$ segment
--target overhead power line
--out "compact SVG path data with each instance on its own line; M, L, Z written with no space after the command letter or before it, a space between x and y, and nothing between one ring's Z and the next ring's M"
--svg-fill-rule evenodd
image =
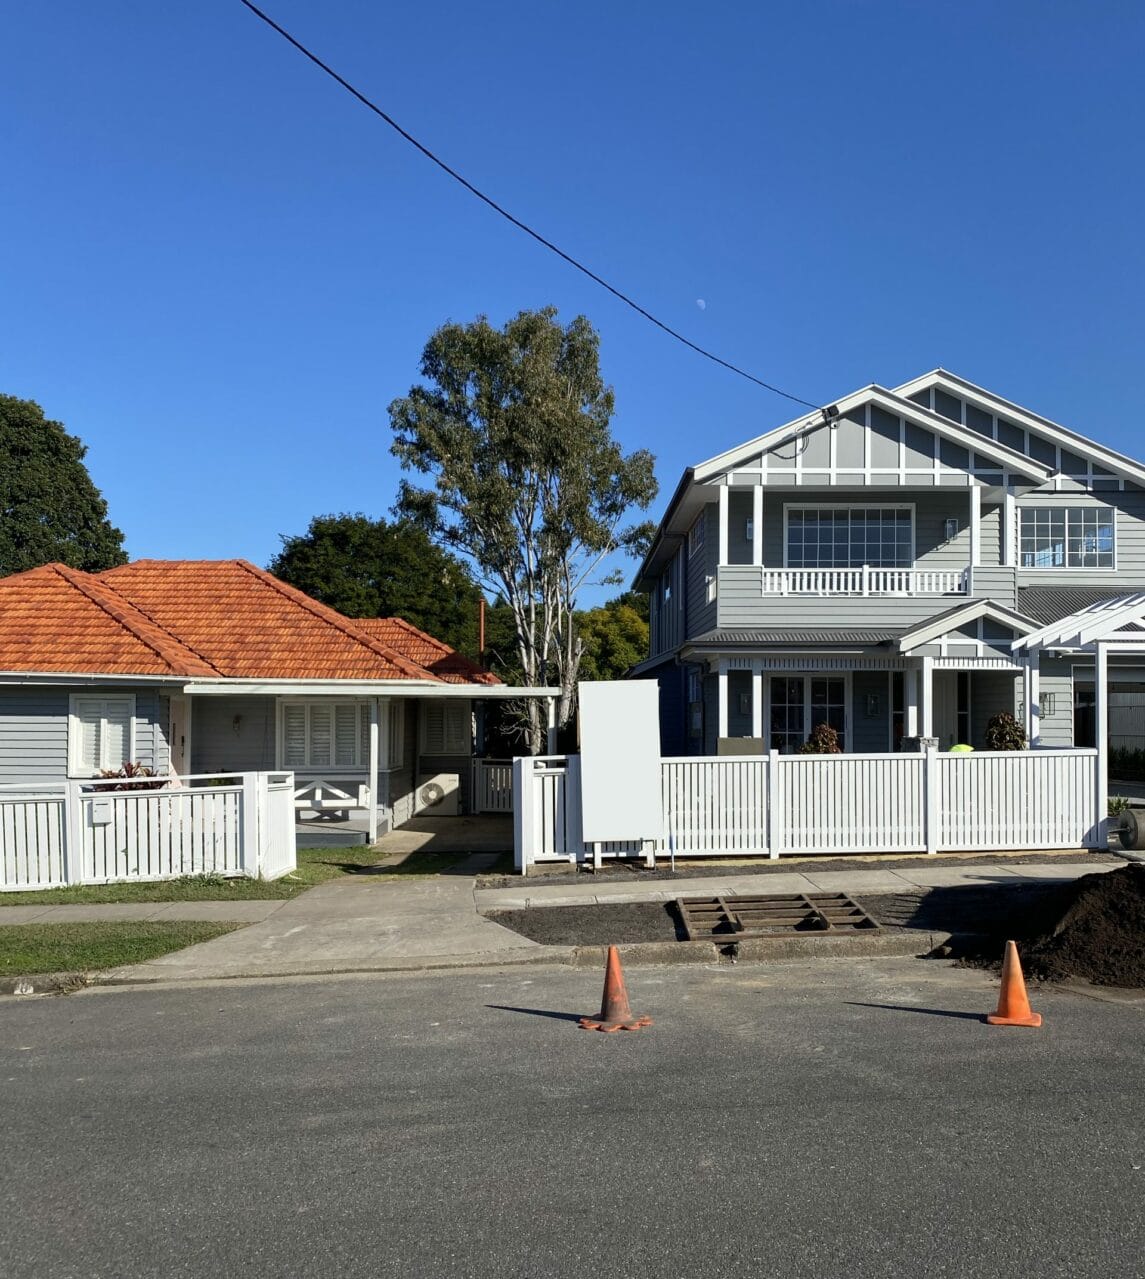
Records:
M783 390L700 346L662 321L627 295L510 212L474 185L405 129L385 111L253 3L249 0L239 0L242 4L367 108L381 119L428 159L480 200L513 225L592 280L658 328L693 351L716 364L777 395L812 409L819 409L819 405Z

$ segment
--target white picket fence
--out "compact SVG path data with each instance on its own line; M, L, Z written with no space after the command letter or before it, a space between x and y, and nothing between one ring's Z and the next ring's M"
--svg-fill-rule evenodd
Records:
M1104 844L1103 806L1097 795L1097 750L1074 749L1009 752L792 756L671 758L660 761L664 833L653 845L620 843L588 847L582 837L578 756L523 758L514 761L516 867L523 873L535 862L645 856L717 857L879 853L922 853L1099 847Z
M513 761L474 758L472 762L472 811L477 814L484 813L511 813L513 809Z
M251 773L186 777L153 790L120 790L123 780L17 784L0 787L0 890L6 891L137 880L148 881L203 874L275 878L295 868L294 779L291 773Z

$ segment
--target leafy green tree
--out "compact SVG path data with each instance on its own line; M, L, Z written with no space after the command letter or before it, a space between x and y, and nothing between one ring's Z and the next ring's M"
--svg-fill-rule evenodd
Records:
M625 455L609 432L615 397L599 373L599 337L584 316L562 328L554 308L521 312L499 330L482 317L467 325L448 323L430 337L420 363L424 382L390 405L394 452L404 468L431 478L429 488L403 481L397 507L438 541L466 555L489 590L502 596L512 611L519 664L527 684L560 684L559 724L569 722L583 647L573 622L578 592L587 583L619 580L603 570L609 556L644 543L648 526L626 527L623 519L632 508L646 509L657 493L652 454L642 450ZM529 702L529 740L533 751L542 746L540 707Z
M47 419L37 402L0 394L0 577L56 561L87 571L100 571L126 562L122 532L108 522L106 504L83 463L87 448L58 421Z
M620 679L630 667L648 656L649 624L627 600L626 595L597 608L578 613L576 620L578 632L584 648L579 677L591 680L607 680Z
M409 521L388 522L358 513L315 516L304 535L282 536L283 548L268 566L270 572L309 595L351 617L399 616L470 656L477 656L478 619L482 593L465 562L433 543L425 531Z

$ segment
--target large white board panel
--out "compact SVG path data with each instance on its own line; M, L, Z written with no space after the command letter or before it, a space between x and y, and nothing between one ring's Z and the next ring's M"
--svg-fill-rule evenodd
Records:
M582 824L585 843L659 839L663 828L660 769L659 686L654 680L582 682L579 687Z

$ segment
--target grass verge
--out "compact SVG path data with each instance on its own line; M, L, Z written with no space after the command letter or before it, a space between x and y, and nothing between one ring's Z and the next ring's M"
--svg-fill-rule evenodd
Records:
M241 926L233 923L179 922L166 923L152 922L41 924L0 926L0 975L11 977L48 973L93 971L146 961L179 949L220 936Z
M204 875L157 882L72 886L62 888L0 893L0 925L5 905L139 903L290 899L314 885L349 875L368 876L372 879L400 879L430 877L449 871L467 858L465 852L411 852L399 863L377 866L379 852L363 845L338 848L298 849L296 870L288 876L272 881ZM511 854L505 867L511 870Z

